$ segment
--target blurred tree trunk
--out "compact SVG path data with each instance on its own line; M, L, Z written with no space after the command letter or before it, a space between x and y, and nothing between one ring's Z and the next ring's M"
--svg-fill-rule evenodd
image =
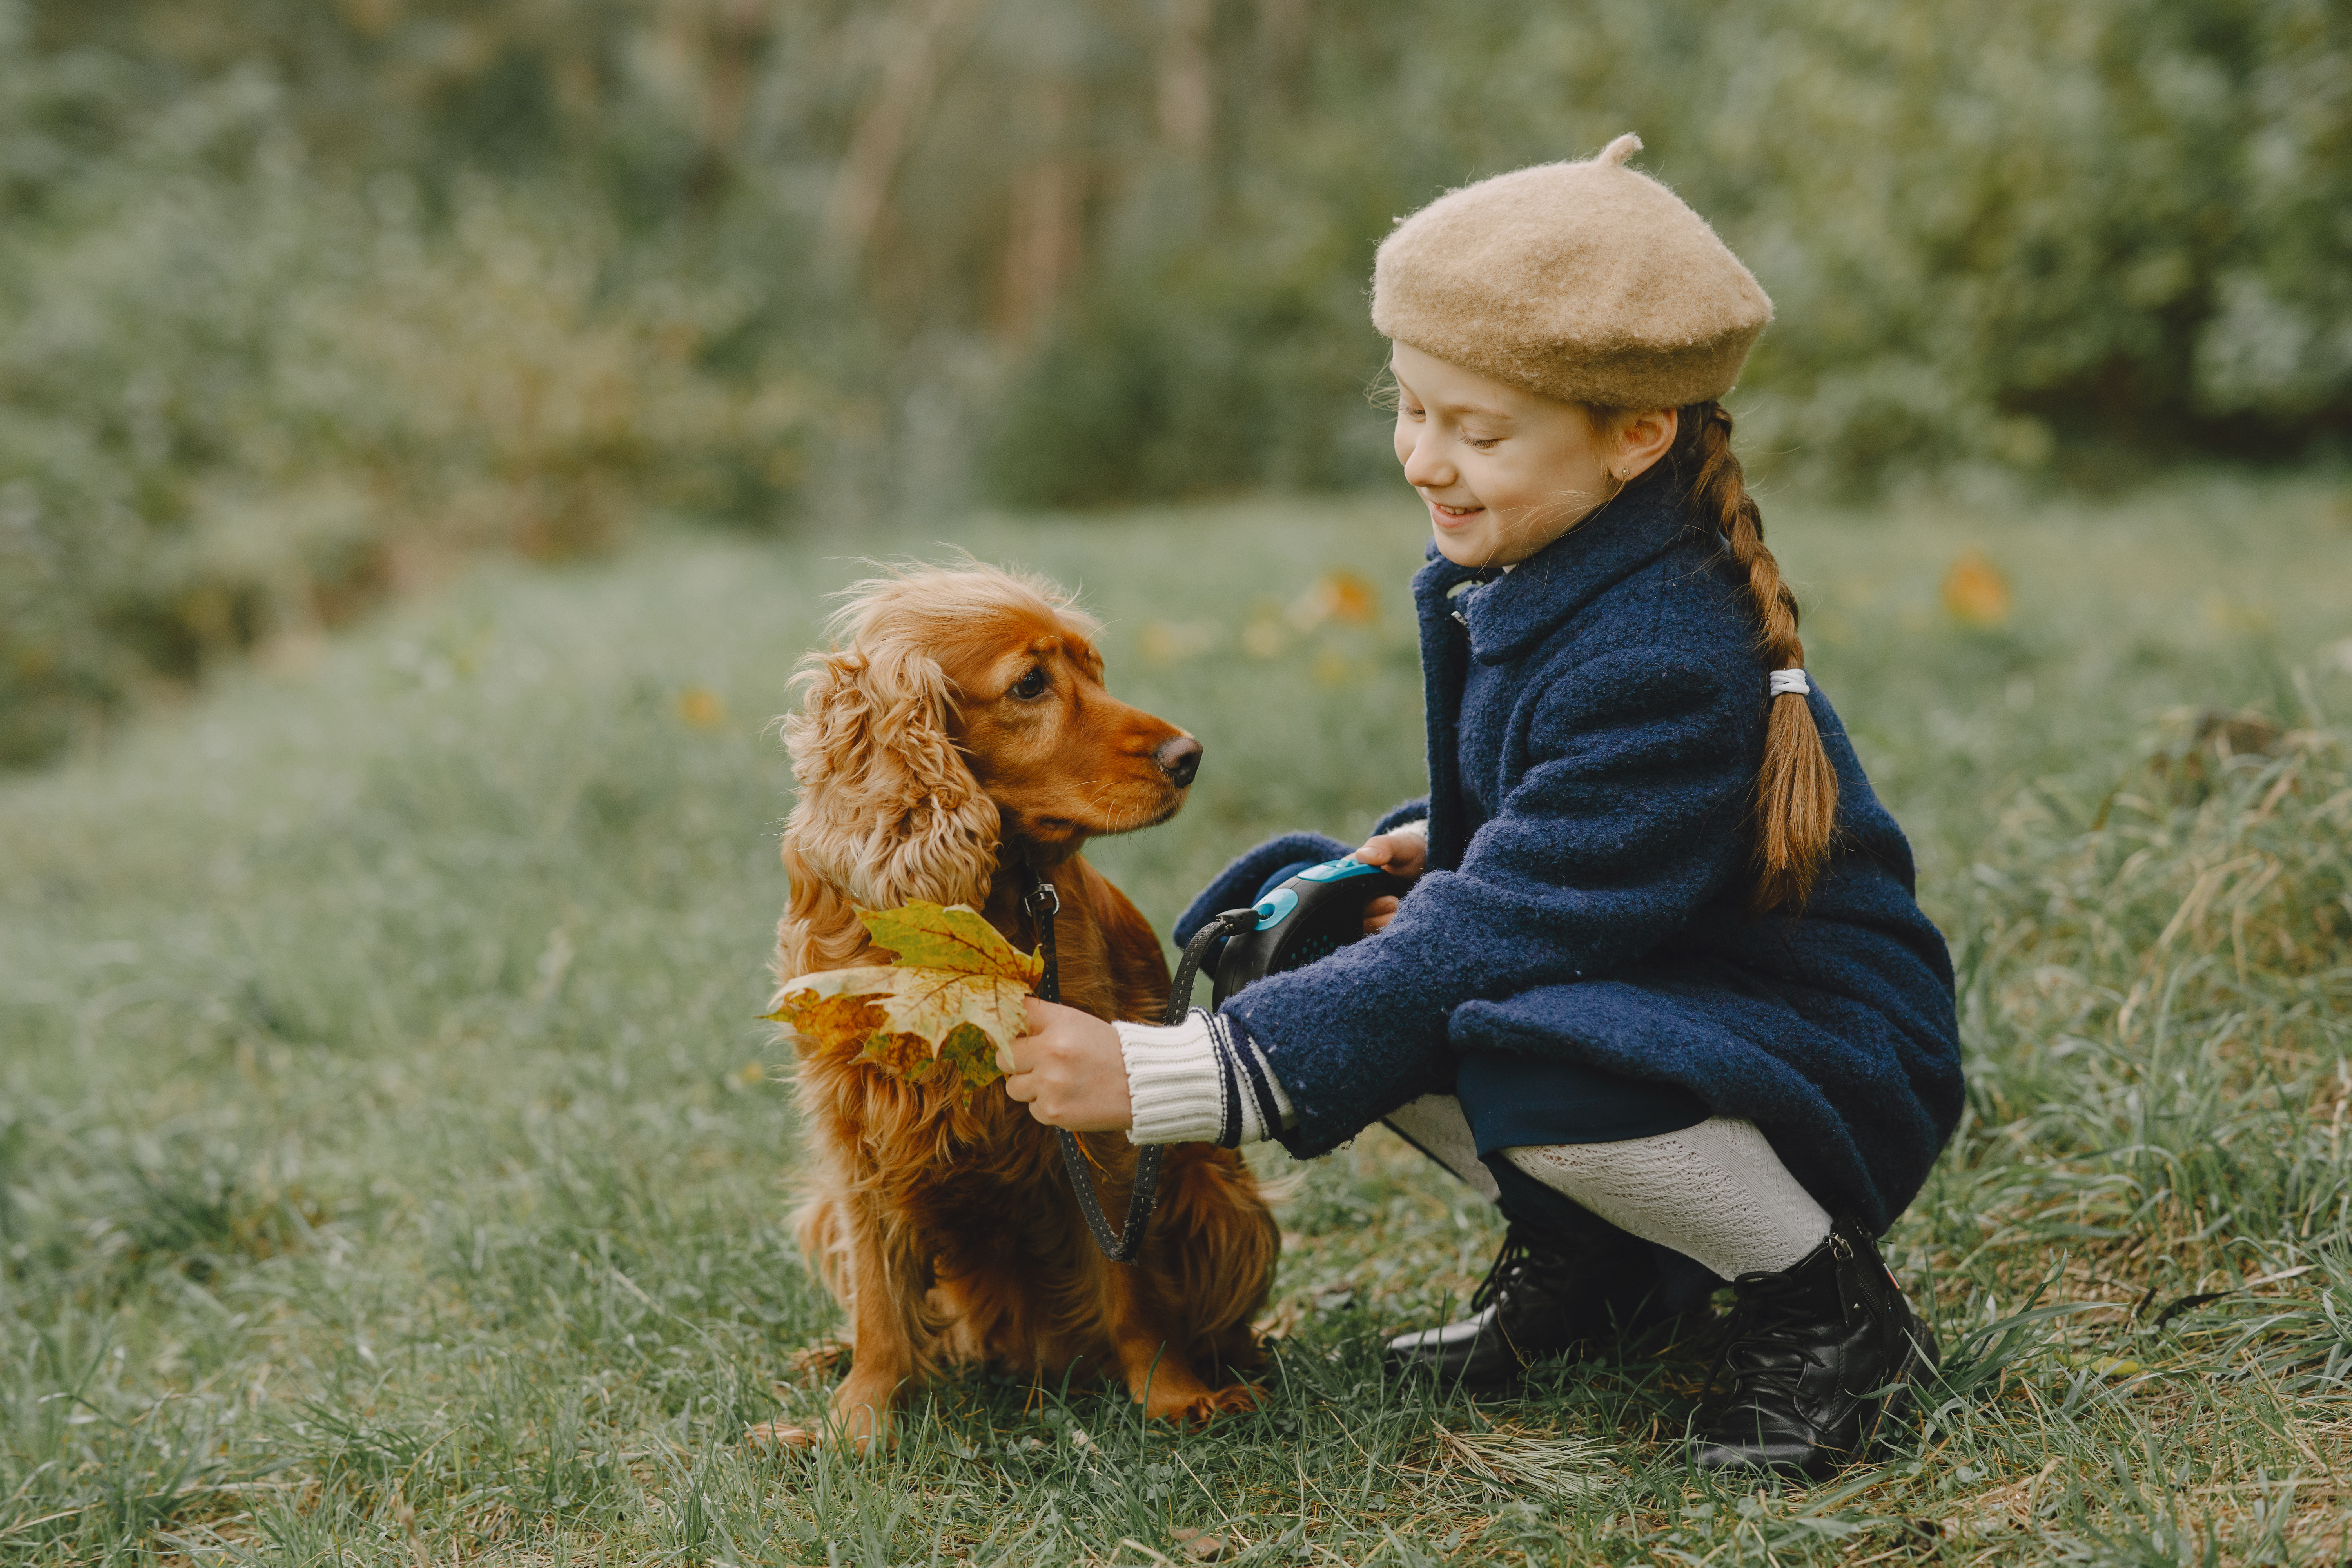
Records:
M1261 61L1267 77L1289 88L1305 61L1312 25L1311 0L1257 0L1257 42Z
M1214 0L1166 0L1166 14L1158 60L1158 107L1161 139L1169 148L1189 158L1200 158L1208 152L1213 128L1214 81L1212 40Z
M1033 85L1021 95L1037 121L1035 141L1042 153L1014 176L1010 194L1010 218L1003 270L1001 324L1005 336L1017 342L1027 339L1048 317L1076 273L1082 252L1081 218L1087 181L1081 153L1071 149L1071 88L1057 77Z
M723 188L742 132L755 64L771 31L772 0L673 0L669 23L680 36L681 50L692 59L702 88L699 93L699 149L689 181L690 195L707 202Z
M955 58L970 42L984 12L984 0L900 0L888 28L881 81L872 104L857 121L824 210L818 249L821 261L837 274L847 274L863 258L883 209L892 180Z

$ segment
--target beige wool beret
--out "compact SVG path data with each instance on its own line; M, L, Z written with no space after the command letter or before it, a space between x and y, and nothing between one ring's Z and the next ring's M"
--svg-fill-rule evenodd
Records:
M1727 393L1771 314L1770 301L1754 278L1698 215L1658 181L1624 165L1641 141L1626 133L1591 161L1530 166L1453 191L1400 222L1378 250L1373 284L1372 321L1383 336L1506 383L1560 401L1647 408L1680 407Z

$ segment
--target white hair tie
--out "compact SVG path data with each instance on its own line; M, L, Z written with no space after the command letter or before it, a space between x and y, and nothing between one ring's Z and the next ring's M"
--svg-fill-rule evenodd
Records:
M1806 695L1812 689L1802 668L1790 668L1770 672L1769 688L1771 696L1775 698L1785 694Z

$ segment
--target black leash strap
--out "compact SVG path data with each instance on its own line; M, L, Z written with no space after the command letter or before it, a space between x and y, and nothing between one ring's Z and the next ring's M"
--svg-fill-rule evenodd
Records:
M1158 1180L1164 1152L1160 1146L1145 1146L1139 1152L1134 1185L1122 1229L1111 1229L1087 1169L1089 1161L1076 1135L1067 1129L1056 1129L1065 1166L1088 1227L1105 1256L1113 1263L1129 1263L1139 1254L1143 1231L1156 1203ZM1027 872L1033 885L1023 903L1037 928L1044 965L1036 994L1045 1001L1059 1003L1058 963L1055 921L1059 906L1057 889L1032 868Z
M1146 1144L1139 1151L1135 1180L1121 1229L1112 1230L1087 1168L1090 1162L1076 1134L1066 1129L1056 1129L1064 1163L1086 1223L1106 1258L1113 1263L1130 1263L1139 1255L1144 1231L1156 1205L1165 1146ZM1060 1002L1055 919L1059 908L1057 889L1032 868L1027 871L1032 886L1023 903L1037 928L1044 965L1036 994L1045 1002ZM1214 918L1189 944L1171 994L1166 1022L1170 1026L1182 1022L1188 1013L1193 983L1209 947L1240 927L1231 922L1255 920L1255 910L1235 910Z

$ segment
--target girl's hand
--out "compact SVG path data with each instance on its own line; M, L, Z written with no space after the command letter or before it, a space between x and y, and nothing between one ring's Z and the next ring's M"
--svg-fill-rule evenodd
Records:
M1030 997L1026 1000L1027 1029L999 1057L1010 1097L1029 1106L1031 1116L1042 1123L1077 1131L1123 1131L1132 1127L1133 1115L1127 1072L1118 1036L1111 1025L1078 1009Z
M1427 867L1427 839L1423 833L1391 833L1374 836L1354 853L1356 859L1382 868L1393 875L1410 879L1418 878ZM1392 920L1401 901L1394 896L1384 896L1367 904L1363 929L1368 935L1383 929Z

